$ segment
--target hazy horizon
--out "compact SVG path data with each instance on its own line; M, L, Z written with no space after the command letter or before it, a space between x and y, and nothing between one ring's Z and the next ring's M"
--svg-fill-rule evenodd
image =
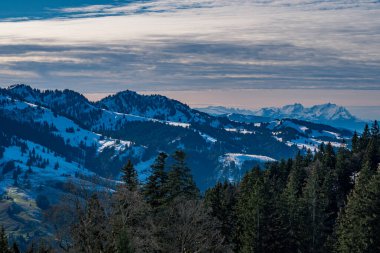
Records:
M193 108L204 108L210 106L221 106L229 108L256 110L267 107L280 107L292 104L299 103L306 107L310 107L316 105L331 103L347 108L352 114L360 119L367 120L379 120L380 118L380 90L329 90L329 91L317 89L289 89L285 90L281 89L231 89L213 90L209 89L207 90L146 90L133 90L139 94L150 95L156 94L165 96L171 99L174 99L186 104ZM98 92L94 93L88 92L82 92L77 89L70 89L82 94L89 100L94 102L111 95L127 90L132 90L127 87L127 88L112 92ZM35 86L30 87L44 90L52 90L52 88L39 88ZM61 90L66 88L55 88ZM7 86L2 87L7 88L12 85Z
M324 90L286 90L252 89L245 89L243 90L224 90L216 91L212 90L204 91L140 91L139 93L148 95L157 94L163 95L187 104L193 108L202 108L210 106L221 106L233 108L256 110L266 107L280 107L291 104L300 103L307 107L319 104L332 103L345 107L354 115L361 119L368 120L380 119L380 101L376 98L380 97L380 91L362 91L348 90L344 91L340 90L330 91L327 95ZM96 101L114 93L83 93L89 100ZM325 98L318 97L318 92L320 97L323 94ZM237 97L239 98L237 103Z

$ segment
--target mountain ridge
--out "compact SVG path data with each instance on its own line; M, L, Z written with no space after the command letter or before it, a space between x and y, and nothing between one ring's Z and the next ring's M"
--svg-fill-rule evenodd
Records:
M261 123L247 122L241 122L223 117L216 117L196 110L178 101L159 95L143 95L127 90L107 97L97 102L91 102L81 94L70 90L38 90L26 85L15 85L0 91L3 96L9 96L0 108L3 115L14 120L28 124L42 123L55 128L45 131L62 137L64 142L79 148L88 141L83 140L83 134L87 132L103 143L98 145L108 145L105 150L118 148L117 143L129 143L139 149L140 155L134 158L137 163L142 163L152 159L159 149L169 153L177 149L182 148L186 149L192 157L196 157L202 160L208 153L213 155L202 165L195 163L191 165L197 168L196 176L199 180L206 175L211 181L215 180L213 170L218 167L219 159L227 154L246 154L252 156L265 156L275 160L293 156L296 151L305 147L298 139L308 143L307 147L315 149L317 144L326 141L330 141L339 144L341 136L348 137L350 133L326 126L288 119L284 119L279 121L266 119L260 121L263 117L255 116ZM57 117L67 122L71 121L77 125L62 128L56 125ZM96 171L104 174L108 171L113 173L118 169L106 167L105 172L99 167ZM6 104L15 99L20 101L11 106ZM112 152L106 157L98 151L104 159L109 159ZM125 161L125 156L123 161L117 161L118 166ZM311 129L307 132L297 130L302 129ZM334 132L336 136L332 136L327 132ZM75 143L82 139L82 143ZM44 116L47 112L50 116Z
M214 122L214 126L218 124L218 119L205 113L193 109L181 102L158 94L150 95L143 95L133 91L127 90L106 97L94 103L98 106L98 107L121 113L126 113L144 117L167 121L189 123L195 123L202 124Z
M321 143L331 143L333 147L350 146L349 142L352 132L321 124L287 118L275 120L269 119L261 121L262 117L254 116L261 122L242 122L224 117L218 117L199 112L180 102L161 96L146 96L130 91L122 92L99 102L91 102L78 92L67 90L39 90L23 84L0 90L0 196L6 196L6 205L0 206L6 215L0 217L0 222L4 222L17 229L19 234L32 234L37 230L42 234L49 235L49 230L38 230L38 226L25 226L30 220L41 221L44 211L36 205L36 199L43 194L53 206L67 192L66 186L112 189L120 181L120 170L129 159L134 164L142 183L149 175L151 165L159 152L173 153L179 149L185 150L187 157L187 163L200 190L204 191L219 181L237 182L253 167L257 165L264 169L267 162L274 162L293 157L298 153L316 152ZM16 213L12 212L15 208L20 211Z
M258 110L251 110L235 108L228 108L221 106L211 106L204 108L196 108L199 110L210 113L215 116L223 116L233 120L244 122L256 122L262 120L268 121L277 119L290 118L331 125L341 128L346 128L352 130L361 131L363 128L366 122L351 114L345 107L330 103L321 104L308 107L306 107L299 103L293 103L295 104L285 105L281 107L265 107Z

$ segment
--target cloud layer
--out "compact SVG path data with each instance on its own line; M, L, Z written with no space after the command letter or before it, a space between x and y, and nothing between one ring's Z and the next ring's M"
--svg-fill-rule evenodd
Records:
M350 89L380 89L380 5L379 1L265 0L236 1L214 0L185 1L160 0L128 3L101 0L101 4L45 9L50 15L43 15L37 20L18 20L20 15L4 19L0 24L0 82L3 87L15 83L29 83L41 88L72 88L84 92L112 92L127 88L138 90L187 90L245 88Z

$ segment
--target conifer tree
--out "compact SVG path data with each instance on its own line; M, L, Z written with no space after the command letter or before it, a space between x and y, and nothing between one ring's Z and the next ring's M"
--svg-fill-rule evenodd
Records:
M355 169L352 165L349 159L350 157L350 151L343 147L340 147L337 153L336 159L335 174L335 187L336 191L337 207L339 208L343 206L346 200L346 197L353 187L354 183L351 176L355 173Z
M74 245L75 252L107 252L108 248L109 241L107 240L109 235L106 228L108 223L106 217L105 211L99 200L97 194L93 194L88 200L84 209L80 209L82 208L77 206L79 215L79 222L74 226L72 232L74 241Z
M287 186L285 191L287 191L293 195L297 198L301 196L302 192L302 190L307 175L304 169L304 161L303 157L299 152L296 157L292 168L289 175Z
M11 253L10 249L9 251L8 239L7 234L6 236L5 230L3 226L1 226L0 233L0 252L5 253Z
M122 179L126 185L127 188L132 191L137 189L139 183L138 180L138 176L133 164L132 164L131 160L128 160L128 163L122 168L123 176L122 174Z
M266 170L263 171L264 177L264 182L265 190L264 188L265 210L265 222L264 231L262 234L263 248L265 252L281 253L286 252L286 241L288 237L287 232L283 225L284 217L285 213L282 205L282 194L287 184L287 179L292 166L291 162L286 163L283 161L278 164L274 163L268 164Z
M183 151L179 150L173 154L174 163L171 168L168 174L167 191L168 189L168 200L170 201L179 196L191 199L197 198L199 195L199 191L196 186L190 171L186 164L186 155Z
M207 206L211 209L211 215L217 218L221 223L221 232L225 239L227 244L236 244L236 214L237 190L235 186L230 183L226 182L222 183L218 182L215 186L207 191L205 195L205 202Z
M330 142L325 147L325 151L323 155L322 161L323 167L323 172L326 173L330 171L334 170L335 166L336 159L334 150Z
M117 246L117 252L122 253L134 253L130 240L130 236L127 229L125 228L123 228L120 232L117 239L117 243L116 248Z
M359 147L360 145L360 151L364 151L366 149L371 135L370 132L368 125L369 124L366 124L363 132L360 138L359 145L360 143Z
M317 151L314 157L314 160L317 160L322 161L323 160L323 156L325 152L325 145L323 142L319 145L318 149L319 147L318 153Z
M338 222L337 233L336 251L340 253L363 253L361 252L371 253L380 252L380 200L380 172L378 169L375 174L368 178L367 176L358 181L353 191L350 195L346 206L340 214ZM360 174L359 179L364 175Z
M238 213L237 211L239 226L239 252L245 253L256 252L263 252L262 238L262 234L264 230L265 201L264 194L264 182L260 168L256 167L250 172L246 174L241 184L241 191L238 206Z
M371 139L373 139L375 146L378 158L377 162L379 163L380 161L380 128L377 120L376 119L372 125L371 130Z
M14 242L12 248L13 248L13 252L11 253L20 253L20 250L17 244Z
M323 221L324 231L323 240L326 240L325 235L332 233L336 218L338 210L337 201L337 194L338 184L336 170L336 157L334 149L329 142L324 148L324 152L322 157L320 169L317 170L320 189L321 195L326 203L324 211L325 215L325 219Z
M352 139L352 151L355 153L359 152L360 148L359 138L357 132L355 131L353 136Z
M372 138L376 138L374 139L378 140L380 136L380 128L377 120L375 120L372 125L371 128L371 132Z
M304 167L303 157L299 154L295 157L295 161L289 175L288 181L285 189L281 197L281 204L280 206L282 219L283 229L286 230L287 236L285 243L286 247L283 252L296 252L300 250L300 246L302 243L302 225L300 219L301 213L300 198L302 195L302 189L304 185L306 177L306 173Z
M319 162L316 162L312 167L304 189L301 203L302 211L302 224L304 233L303 238L303 243L302 248L306 251L313 253L314 252L323 252L323 246L326 239L326 235L322 232L324 232L324 222L326 218L325 210L327 207L328 201L322 191L322 186L320 185L319 172L321 166Z
M313 160L313 155L311 150L309 149L308 148L304 161L305 159L305 166L308 166Z
M376 172L378 164L377 162L378 158L376 154L376 150L377 148L375 144L374 139L371 139L368 144L361 164L361 170L360 170L358 179L356 180L356 184L355 189L357 185L362 185L369 181L369 180Z
M165 198L167 194L166 186L168 178L165 168L166 160L168 156L165 152L160 152L154 163L151 167L152 168L152 172L148 179L148 180L144 187L144 194L147 201L150 205L154 208L158 207L163 204Z

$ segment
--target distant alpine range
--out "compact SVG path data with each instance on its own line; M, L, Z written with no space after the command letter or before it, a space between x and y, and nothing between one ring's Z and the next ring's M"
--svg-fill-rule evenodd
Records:
M330 103L312 106L313 107L305 107L299 103L288 105L286 105L280 108L274 107L269 107L258 110L251 110L235 108L229 108L221 106L212 106L201 108L197 108L197 110L207 113L211 115L228 117L229 119L242 122L265 122L277 119L291 118L323 124L327 124L335 127L349 129L355 131L361 131L367 122L354 116L344 107Z
M305 153L308 149L315 151L322 142L330 142L337 147L341 145L343 140L350 138L355 124L365 124L353 116L345 108L332 104L328 104L305 108L300 103L279 108L264 108L258 111L254 111L216 107L193 109L181 102L158 95L141 95L132 91L124 91L95 102L91 102L79 93L69 90L38 90L26 85L15 85L0 91L0 114L4 123L0 127L3 138L1 145L3 149L1 164L15 159L20 167L25 169L36 164L27 164L17 157L32 150L49 162L46 167L53 167L58 162L71 167L80 167L101 176L117 178L120 168L127 159L132 159L143 175L149 168L149 162L153 160L159 151L170 153L178 149L186 149L189 157L189 164L199 185L203 189L219 180L237 181L253 163L264 163L269 160L277 160L294 156L300 150ZM41 151L48 151L57 156L48 156ZM347 129L342 128L343 122L347 122Z
M219 181L238 182L254 165L260 165L262 169L266 163L293 157L298 153L316 152L322 143L330 143L336 148L343 146L350 148L352 135L353 123L363 124L344 108L331 104L322 105L306 108L299 104L292 105L281 108L265 108L255 112L246 110L213 107L194 109L178 101L159 95L142 95L132 91L123 91L96 102L91 102L81 94L71 90L38 90L26 85L16 85L0 90L0 164L1 170L0 194L6 193L14 200L9 200L5 208L10 208L17 199L20 211L5 218L20 227L19 231L25 233L38 229L42 234L50 232L28 224L25 220L34 219L41 219L41 208L30 206L42 193L53 204L65 193L64 182L92 187L107 187L120 179L120 169L129 159L134 164L142 182L150 175L150 167L159 152L172 153L179 149L186 150L188 165L199 188L203 191ZM347 122L347 129L342 128L343 122Z

